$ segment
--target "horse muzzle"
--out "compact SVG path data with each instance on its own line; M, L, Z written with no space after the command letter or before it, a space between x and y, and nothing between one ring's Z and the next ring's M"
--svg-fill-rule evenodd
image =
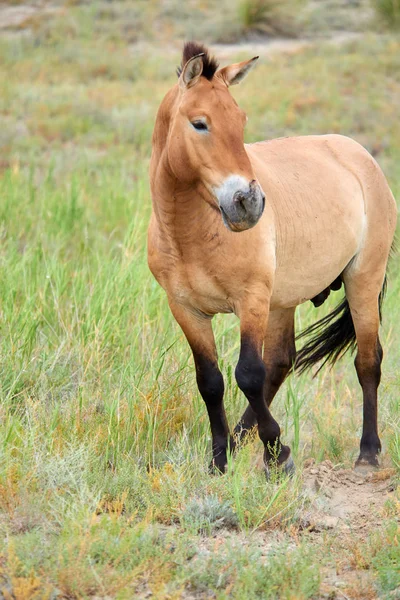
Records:
M255 226L259 220L263 212L265 204L265 195L256 180L252 180L250 183L240 176L229 176L219 188L215 189L215 194L217 198L224 223L228 229L234 232L240 232L251 228Z

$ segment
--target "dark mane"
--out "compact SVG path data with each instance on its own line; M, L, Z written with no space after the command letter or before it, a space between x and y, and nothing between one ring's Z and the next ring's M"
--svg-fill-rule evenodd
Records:
M203 68L202 75L209 80L212 79L219 65L217 61L214 57L210 56L208 49L202 44L193 41L189 41L184 44L182 59L181 64L177 69L178 78L182 72L184 66L189 59L199 54L205 53L202 58L203 62Z

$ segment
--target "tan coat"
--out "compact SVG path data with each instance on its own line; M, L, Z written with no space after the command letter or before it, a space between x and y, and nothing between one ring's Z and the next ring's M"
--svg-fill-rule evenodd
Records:
M376 390L379 383L382 354L378 337L380 307L387 262L395 231L397 211L394 199L382 171L369 153L355 141L339 135L327 135L284 138L244 145L243 132L246 117L230 95L228 87L241 80L255 63L255 59L218 70L204 47L186 46L179 81L166 96L159 109L154 130L150 177L153 208L148 237L148 258L150 269L167 294L171 310L184 332L194 353L199 388L208 407L213 436L214 462L221 471L224 467L229 435L222 402L223 388L210 321L213 314L234 312L241 320L241 354L236 373L239 386L249 399L250 406L239 424L246 429L257 421L267 463L271 460L270 445L279 442L279 428L267 408L295 358L293 317L295 307L323 292L336 280L345 282L346 300L330 319L320 323L325 327L303 351L304 365L309 366L326 356L335 359L357 339L356 367L364 396L364 424L360 460L375 464L380 445L377 430ZM285 446L280 446L279 462L286 462L291 451Z

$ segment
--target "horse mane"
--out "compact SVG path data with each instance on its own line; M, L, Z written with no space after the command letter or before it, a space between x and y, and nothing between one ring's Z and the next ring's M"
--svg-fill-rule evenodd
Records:
M185 42L183 50L181 65L177 69L177 73L178 77L180 76L184 67L188 60L189 60L195 56L203 53L202 59L203 61L203 67L202 76L209 80L212 79L219 65L217 61L214 57L210 55L209 50L202 44L192 41L188 41L190 42Z

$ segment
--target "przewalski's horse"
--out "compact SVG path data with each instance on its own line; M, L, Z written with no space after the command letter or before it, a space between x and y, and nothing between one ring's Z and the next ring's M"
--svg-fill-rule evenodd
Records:
M211 426L214 469L225 471L228 451L257 424L264 451L265 466L275 460L288 471L292 466L289 447L280 443L280 429L268 407L293 365L302 371L321 360L333 362L357 342L355 366L363 394L363 426L358 463L376 465L381 446L377 430L377 389L380 382L382 351L378 335L386 267L394 234L397 214L395 201L381 170L369 153L355 141L338 135L304 136L244 144L243 133L246 117L229 92L229 86L241 82L258 58L221 68L203 45L186 43L177 83L166 95L158 111L154 130L150 174L153 208L148 237L148 258L151 271L167 293L170 308L190 344L195 362L198 388L206 404ZM216 313L233 313L240 318L241 348L235 377L249 404L231 438L223 406L224 383L218 364L211 320ZM344 282L345 298L335 311L307 330L312 339L296 354L294 328L295 306L311 299L318 306L332 289L338 289Z

